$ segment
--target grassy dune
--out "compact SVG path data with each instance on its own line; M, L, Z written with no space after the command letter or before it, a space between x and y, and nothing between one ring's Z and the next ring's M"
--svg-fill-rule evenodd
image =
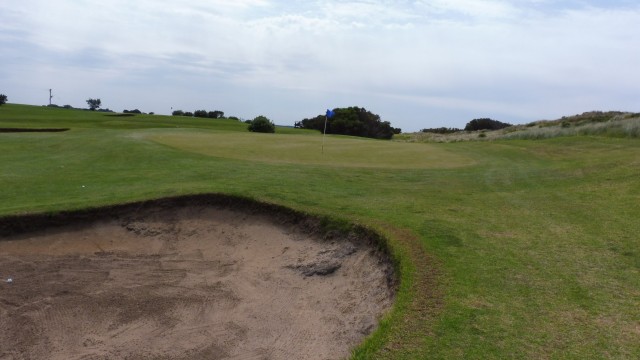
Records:
M548 358L571 359L598 358L640 358L640 206L640 142L636 139L588 136L561 137L538 141L516 140L430 144L414 144L327 136L323 155L321 134L286 129L274 135L247 133L244 124L231 121L186 119L158 116L108 117L104 114L8 104L0 107L0 127L70 127L65 133L0 133L0 215L71 209L180 194L215 192L241 195L289 206L304 211L341 218L371 226L389 237L390 246L401 261L402 285L395 308L375 334L355 352L357 358L417 359L422 358Z

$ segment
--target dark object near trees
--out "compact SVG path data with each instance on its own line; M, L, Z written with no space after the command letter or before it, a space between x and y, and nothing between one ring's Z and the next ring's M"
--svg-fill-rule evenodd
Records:
M94 111L101 107L101 100L99 99L93 99L89 98L91 99L86 100L90 110Z
M2 105L6 103L8 98L7 99L7 95L3 94L0 94L0 105Z
M266 117L261 115L255 118L249 123L248 130L253 132L270 133L275 133L275 125Z
M488 118L481 118L479 119L475 119L467 123L464 130L467 131L490 130L497 130L512 126L512 124L505 123L495 120Z
M339 108L333 109L334 116L327 120L326 133L331 134L337 134L366 137L380 139L391 139L393 135L401 132L401 128L393 128L389 121L382 121L379 115L370 112L363 108L355 107ZM294 124L295 128L312 129L324 132L325 114L309 119L304 119Z

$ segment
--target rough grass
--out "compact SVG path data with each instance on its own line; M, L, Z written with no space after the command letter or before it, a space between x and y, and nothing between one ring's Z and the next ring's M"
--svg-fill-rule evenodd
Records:
M549 139L558 137L577 136L599 136L629 138L640 138L640 113L606 112L588 112L582 114L551 121L540 121L524 125L515 125L504 129L493 131L464 131L448 134L419 133L403 134L393 139L408 142L448 142L471 141L504 140L530 140Z
M333 137L327 143L340 150L324 163L307 159L321 141L321 135L289 129L290 135L270 138L246 132L244 125L156 116L108 119L87 112L8 105L0 106L0 127L72 128L64 133L0 133L0 215L67 210L175 195L213 192L245 196L311 213L345 219L376 229L386 235L402 270L401 290L394 310L384 320L380 329L354 353L356 358L419 359L427 358L528 359L640 358L640 241L636 234L640 233L640 144L636 139L596 136L560 137L536 141L506 140L441 144L406 144ZM383 160L388 152L398 159L406 156L403 167ZM439 156L450 160L456 166L441 166ZM254 145L261 150L252 156Z

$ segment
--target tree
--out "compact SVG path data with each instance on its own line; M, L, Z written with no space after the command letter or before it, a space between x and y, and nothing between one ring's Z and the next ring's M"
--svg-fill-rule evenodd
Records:
M512 126L512 124L505 123L495 120L488 118L481 118L479 119L475 119L467 123L464 130L467 131L490 130L497 130Z
M184 112L181 110L175 110L172 112L172 116L184 116Z
M87 103L90 109L90 110L94 111L99 108L101 107L101 100L99 99L93 99L89 98L91 99L86 100Z
M203 118L209 117L208 116L208 114L206 110L198 110L194 111L194 117Z
M5 94L0 94L0 105L2 105L6 103L8 98L7 97Z
M211 118L215 119L222 118L224 117L224 113L223 111L215 110L216 111L212 111L208 112L208 117Z
M401 132L401 129L392 127L389 121L382 121L379 115L370 112L363 108L355 107L339 108L333 110L334 116L327 120L326 132L330 134L337 134L366 137L380 139L391 139L393 135ZM296 128L314 129L324 132L325 115L319 115L310 119L304 119L294 124Z
M261 115L255 118L249 123L248 130L253 132L270 133L275 133L275 125L266 117Z

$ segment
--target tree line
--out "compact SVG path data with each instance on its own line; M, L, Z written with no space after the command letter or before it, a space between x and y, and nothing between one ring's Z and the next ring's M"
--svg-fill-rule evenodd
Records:
M427 128L420 130L425 133L448 134L464 131L494 130L497 130L512 126L512 124L506 123L488 118L477 118L479 119L474 119L467 123L464 129L454 128L438 127L440 128Z
M204 110L196 110L193 112L187 112L180 110L176 110L172 112L172 116L180 116L191 117L206 118L219 119L224 118L224 112L219 110L210 111Z

